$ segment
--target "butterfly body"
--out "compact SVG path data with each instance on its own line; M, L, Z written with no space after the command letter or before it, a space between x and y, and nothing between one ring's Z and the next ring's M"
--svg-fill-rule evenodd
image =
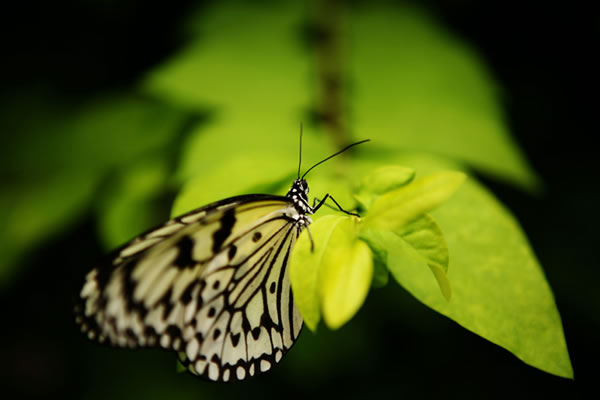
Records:
M287 266L292 248L301 231L312 222L309 216L316 210L308 204L308 185L304 179L296 179L286 196L260 195L237 196L214 203L185 214L139 236L115 251L106 263L88 273L76 306L77 321L90 338L122 347L160 347L178 352L180 361L193 373L215 381L241 380L269 369L283 357L299 336L303 321L293 301Z

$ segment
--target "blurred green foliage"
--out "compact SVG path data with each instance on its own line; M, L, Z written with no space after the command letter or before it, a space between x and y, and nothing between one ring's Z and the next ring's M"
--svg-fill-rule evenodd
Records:
M298 148L296 132L319 92L315 55L301 43L299 31L315 10L301 2L265 3L227 2L212 5L187 21L187 44L146 75L132 93L113 93L83 104L64 104L43 93L28 92L0 111L7 135L2 138L2 189L0 193L0 285L5 287L18 278L19 264L45 240L61 233L90 210L94 210L101 239L108 249L158 222L151 203L172 189L180 189L172 210L177 214L221 198L258 191L282 194L295 174ZM346 103L354 137L373 139L352 158L334 159L309 175L310 193L320 197L329 192L345 207L374 202L356 194L359 178L384 165L403 165L417 172L415 180L445 170L475 171L535 192L541 183L510 136L498 101L499 89L475 53L422 12L409 7L369 5L347 8L344 34L346 78L350 85ZM371 269L378 287L386 282L385 262L395 280L420 301L468 329L509 350L526 363L559 376L573 377L558 310L540 266L515 218L471 175L453 198L431 213L437 223L425 216L422 225L370 239L383 244ZM335 151L334 140L323 125L307 125L303 149L304 167ZM447 245L447 255L441 247L418 249L427 239L411 242L410 234L421 231ZM210 112L210 120L196 123L185 137L180 134L193 113ZM444 290L446 272L453 291L449 303L440 292ZM323 207L316 219L336 213ZM412 248L414 257L407 257L401 248ZM296 364L311 363L297 354ZM290 373L303 374L291 366ZM413 172L403 177L409 183Z

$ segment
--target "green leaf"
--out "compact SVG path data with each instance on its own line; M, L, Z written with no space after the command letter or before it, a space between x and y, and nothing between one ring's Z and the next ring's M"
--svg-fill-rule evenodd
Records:
M441 204L452 195L465 179L464 173L447 171L436 173L426 177L413 180L410 184L382 195L374 201L364 220L364 226L373 229L395 230L400 228Z
M143 90L167 102L188 108L213 111L211 121L196 129L186 141L178 172L179 178L183 181L192 177L201 176L216 165L224 165L245 154L266 154L268 159L276 153L288 161L278 166L294 169L298 151L297 130L303 118L302 111L308 107L310 93L307 89L310 61L300 43L298 31L303 21L305 6L298 2L270 3L266 4L238 2L232 3L218 2L203 10L200 17L194 16L189 24L198 27L191 31L190 44L157 68L149 73L143 83ZM315 150L324 148L325 141L312 133L310 127L306 127L303 150L306 154L318 154ZM247 178L251 174L241 174Z
M434 275L442 292L446 300L450 300L451 294L450 283L447 276L448 266L449 261L448 248L444 239L443 234L439 226L433 218L429 214L424 214L423 216L399 229L395 232L421 256Z
M411 168L399 166L384 166L378 168L365 176L361 180L358 193L354 195L355 199L360 202L364 209L369 209L377 196L386 192L396 189L409 183L415 177L415 171Z
M375 194L381 194L401 187L412 181L415 175L414 169L406 167L393 165L380 167L364 176L361 181L360 188L361 191L368 191Z
M368 293L372 281L373 267L372 254L367 244L357 238L357 219L352 217L343 217L332 233L322 257L319 276L319 290L324 320L330 328L336 329L348 322L361 307Z
M464 327L505 348L527 363L544 371L564 377L573 378L573 373L559 315L552 293L539 264L520 226L508 210L490 193L473 179L469 179L454 196L431 214L441 227L450 252L449 278L452 282L452 299L449 303L442 298L428 271L420 266L411 266L396 269L395 276L410 293L423 303L452 319ZM396 161L405 165L413 165L417 171L432 172L456 167L438 159L421 156L399 156ZM396 236L387 235L391 242L386 248L388 252L395 251L402 241Z
M36 182L28 182L22 185L11 185L9 190L0 193L0 257L2 261L0 265L0 287L7 285L18 273L15 268L20 260L30 253L30 249L51 235L63 230L73 223L76 217L82 214L93 198L96 182L84 174L79 174L75 170L73 174L47 177Z
M298 239L294 247L290 260L290 278L295 302L306 324L312 331L316 331L317 326L320 319L319 278L325 252L337 226L347 219L338 215L328 215L321 218L309 227L315 244L314 251L311 245L311 240L308 232L303 232Z
M374 253L391 272L394 277L400 284L405 285L401 280L405 278L403 270L407 268L429 268L433 274L445 299L449 301L451 296L451 286L447 275L448 267L448 248L440 228L433 218L426 213L417 219L394 232L398 238L388 238L391 232L375 231L368 229L361 231L361 236L371 247ZM392 249L388 250L389 242L393 242ZM413 279L410 275L407 279Z
M127 165L139 157L157 150L164 152L172 142L177 132L187 119L189 114L137 96L112 94L75 105L62 103L54 97L33 95L25 103L17 98L11 108L2 110L3 117L11 128L11 137L4 140L0 147L3 170L11 178L2 182L1 188L0 235L2 262L0 269L0 285L15 274L18 261L44 240L59 233L77 219L86 208L91 208L95 193L103 180L109 173Z
M427 216L419 219L410 225L404 236L389 231L366 229L361 232L361 238L369 244L375 254L379 254L396 281L405 287L420 284L411 281L417 279L428 279L431 283L435 279L444 298L449 302L451 295L451 287L446 273L447 263L447 248L439 231L432 218ZM415 275L410 272L417 269L430 269L433 275ZM446 264L440 264L445 259Z
M539 179L527 162L523 153L510 135L498 98L499 91L488 70L472 49L445 30L423 12L409 6L385 7L370 4L370 7L355 7L352 13L351 49L349 57L353 94L349 99L353 115L353 131L371 138L374 146L389 151L413 151L437 154L468 163L482 172L533 191L539 186Z
M110 249L119 245L163 221L156 213L155 201L164 191L168 176L168 168L167 163L159 158L152 158L137 162L129 168L123 170L116 179L111 180L111 184L103 191L98 207L100 236L105 248Z
M172 215L176 216L204 205L229 197L246 194L257 193L258 186L262 184L263 188L275 188L283 183L287 186L293 181L293 166L289 165L288 160L278 154L269 154L262 152L254 153L242 154L228 162L217 164L212 168L197 174L186 182L178 194L173 206Z

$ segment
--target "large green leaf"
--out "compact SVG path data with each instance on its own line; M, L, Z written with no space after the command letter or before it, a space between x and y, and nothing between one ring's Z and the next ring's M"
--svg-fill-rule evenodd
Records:
M298 32L304 16L303 5L298 2L260 4L256 3L220 3L213 5L198 18L193 18L193 24L201 28L193 30L189 44L166 63L149 73L143 84L144 90L169 102L199 109L213 109L213 118L207 126L199 127L185 144L178 175L183 179L202 175L215 166L229 163L243 154L279 154L287 159L286 168L294 168L298 152L297 129L302 118L302 111L307 108L309 95L306 86L309 76L309 60L300 45ZM315 138L308 128L305 136L304 151L309 155L313 149L323 148L323 141Z
M471 177L443 206L436 209L432 214L441 226L450 252L448 276L452 284L452 298L449 303L439 294L439 290L429 271L420 264L408 263L389 266L395 277L407 290L423 303L452 319L464 327L505 348L527 363L552 374L572 378L573 374L559 315L552 293L541 268L522 230L510 212L504 207L484 188ZM426 173L456 167L431 157L417 156L397 157L396 161L404 165L414 166L417 171ZM387 249L389 263L402 259L403 254L391 254L403 248L402 240L395 234L386 234L381 245Z
M509 133L498 99L499 90L481 61L469 47L441 28L422 12L406 6L380 7L371 5L367 7L357 7L351 15L352 38L350 56L350 76L352 80L353 95L350 99L353 116L353 132L373 139L373 146L390 150L406 150L430 152L466 162L485 173L514 183L528 189L535 189L540 182Z

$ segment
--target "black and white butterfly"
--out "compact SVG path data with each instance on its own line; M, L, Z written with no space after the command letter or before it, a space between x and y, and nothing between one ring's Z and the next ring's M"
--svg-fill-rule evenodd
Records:
M160 347L178 352L180 361L193 373L215 381L236 381L267 371L280 361L299 336L304 321L294 303L289 277L288 264L291 251L301 231L312 222L310 216L331 198L341 211L345 212L329 194L311 206L308 200L309 187L304 177L314 167L364 140L347 147L316 164L295 180L286 196L255 194L233 197L210 204L173 219L137 237L114 252L106 263L90 271L80 292L75 309L77 322L89 338L123 347Z

